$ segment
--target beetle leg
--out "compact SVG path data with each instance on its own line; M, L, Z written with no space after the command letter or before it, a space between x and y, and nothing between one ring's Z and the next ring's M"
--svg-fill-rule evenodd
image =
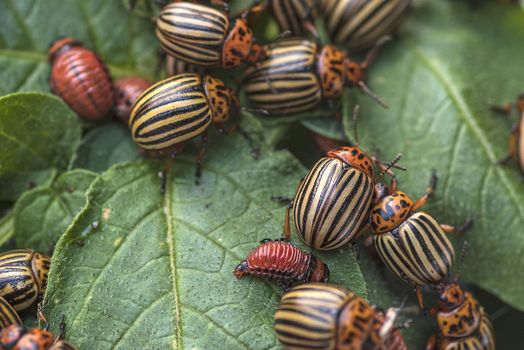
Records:
M417 285L415 288L416 298L417 296L417 301L421 310L425 310L423 300L423 296L421 287Z
M280 280L278 284L280 285L280 287L284 289L284 292L288 292L293 286L291 282L287 280Z
M285 219L283 231L281 240L285 241L289 241L290 239L290 211L293 205L293 202L290 202L286 208L285 215Z
M198 156L196 160L196 173L195 171L196 181L195 181L198 185L201 175L201 163L205 155L205 153L207 148L208 136L206 131L202 135L202 142L200 151Z
M428 340L426 347L426 350L436 350L437 340L437 336L435 332Z
M490 106L490 109L494 112L501 114L506 115L510 114L515 105L511 103L506 103L506 104L498 106L494 105L495 106Z
M251 154L254 159L258 159L260 155L260 147L256 146L255 147L255 143L249 134L238 124L236 124L232 126L228 129L226 129L223 123L218 123L215 125L217 125L219 132L226 135L234 132L238 132L248 143L251 149Z
M446 224L440 224L441 228L447 233L460 233L465 231L470 228L473 222L473 218L469 218L465 220L465 221L462 225L458 227Z
M229 17L229 5L227 2L220 0L210 0L211 4L218 7L222 7L224 13Z
M437 183L438 177L437 179L436 171L432 170L428 187L426 190L426 194L416 201L411 210L415 211L424 205L434 193Z
M357 261L358 260L360 259L360 248L357 242L352 242L350 243L353 250L354 255Z
M169 158L164 162L164 166L163 168L158 174L158 175L160 179L160 188L161 194L164 194L166 190L167 183L167 179L170 171L171 171L173 164L173 159Z
M292 202L292 199L288 197L283 196L279 196L273 195L269 198L271 198L271 200L276 201L282 204L286 204L287 205Z
M517 139L520 135L520 127L518 123L517 123L512 126L510 137L509 140L508 153L506 156L499 160L498 161L499 164L503 164L508 162L510 160L515 157L517 148Z
M155 78L160 76L162 66L166 66L165 65L167 58L167 54L163 49L159 48L157 51L157 65L154 71Z
M368 51L364 60L361 64L362 68L365 69L369 68L369 67L375 60L381 47L388 42L391 41L391 37L386 35L378 39L372 48Z
M258 159L260 156L260 148L257 144L256 146L255 143L253 139L246 130L245 130L238 124L237 123L236 129L239 134L248 142L249 146L251 149L251 155L254 159Z
M46 331L49 329L49 324L47 319L44 313L43 308L43 303L41 302L40 301L37 305L37 317L39 320L39 321L43 322L44 325L43 325L42 329Z
M254 0L249 8L242 14L243 16L243 18L247 19L247 16L265 11L267 7L267 2L266 4L262 4L260 0Z
M62 313L59 325L59 332L55 340L55 342L65 338L65 315L63 314Z
M398 180L394 174L392 176L391 174L391 179L389 189L389 193L390 195L396 192L398 187Z
M281 240L289 241L290 239L290 211L292 207L292 202L291 202L287 205L285 213L285 221Z
M303 25L306 31L313 36L313 37L315 41L318 45L321 45L322 41L317 29L316 28L313 22L309 20L307 20Z

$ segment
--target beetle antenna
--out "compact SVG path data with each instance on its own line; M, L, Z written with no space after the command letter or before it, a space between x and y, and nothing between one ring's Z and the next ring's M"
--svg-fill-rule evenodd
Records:
M397 162L402 158L402 154L400 153L399 153L388 163L384 163L379 160L375 160L378 162L384 165L385 167L377 177L378 178L379 178L389 171L390 169L394 168L399 170L403 170L403 171L407 170L407 169L401 166L396 165Z
M278 36L276 40L280 40L285 39L291 37L293 33L289 30L284 30L286 31L281 32Z
M388 104L381 98L368 87L363 81L359 81L357 84L357 85L360 89L362 91L366 94L372 98L380 105L384 108L389 108Z
M501 307L496 311L490 315L490 318L493 323L494 321L507 313L512 310L511 306L507 305L505 305Z
M358 124L358 119L360 112L360 107L357 103L353 109L352 115L353 131L353 135L355 139L356 145L357 146L359 146Z

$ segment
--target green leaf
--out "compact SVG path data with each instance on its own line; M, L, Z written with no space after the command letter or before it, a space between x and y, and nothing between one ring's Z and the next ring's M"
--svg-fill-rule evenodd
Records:
M157 56L157 42L154 36L153 23L149 16L140 16L126 9L123 1L83 0L68 1L54 0L39 1L19 0L5 0L0 3L0 73L0 94L23 90L49 91L47 80L49 73L47 58L47 50L51 42L61 36L72 36L78 38L88 47L96 51L109 65L111 73L116 77L135 75L152 78L158 63Z
M158 175L161 165L150 162L129 163L112 167L94 182L88 194L88 203L58 244L55 251L46 299L46 311L54 321L65 312L68 326L68 337L81 348L90 345L99 349L140 347L157 348L272 348L277 346L272 327L272 318L281 292L277 287L260 280L247 278L238 282L232 272L237 263L264 238L279 237L282 228L284 208L269 199L274 194L291 195L298 181L305 171L286 151L274 152L264 149L258 162L250 157L247 147L237 147L245 141L239 137L211 139L211 150L204 162L203 177L201 185L194 185L194 161L186 158L176 159L168 181L167 194L161 195ZM350 287L365 296L366 288L350 248L322 256L332 267L332 280ZM86 231L94 221L100 221L100 228L95 232Z
M14 228L14 215L12 211L10 211L4 216L0 219L0 246L2 246L8 242L13 236L15 231Z
M3 151L0 157L0 200L14 200L25 190L37 184L48 183L58 170L65 170L80 140L81 129L76 116L62 101L51 95L36 93L14 93L0 98L0 147Z
M19 247L30 248L44 253L48 253L73 219L84 206L86 201L85 193L97 175L88 171L77 169L60 175L51 185L41 186L23 194L17 202L14 210L15 212L14 227L16 234L15 238Z
M94 129L89 132L82 141L73 164L74 167L85 168L97 172L101 172L108 169L111 166L118 163L137 159L140 157L138 148L132 139L129 130L121 124L108 124Z
M523 89L524 70L518 57L524 56L524 13L511 6L488 2L472 11L467 5L448 1L420 1L416 2L409 21L405 24L400 40L387 46L370 72L369 85L387 101L391 108L385 110L375 104L366 96L360 96L358 100L362 107L359 123L361 142L369 150L379 150L382 158L388 161L398 152L404 153L400 163L409 170L400 175L400 188L416 199L423 194L432 168L437 170L439 182L435 198L425 208L442 223L460 224L468 217L474 217L474 227L467 233L454 238L456 250L460 251L463 240L468 240L469 246L460 279L479 285L519 309L524 311L524 283L514 283L524 269L524 259L516 259L524 250L524 213L522 176L516 163L500 167L496 161L505 154L511 121L490 112L490 106L513 100ZM349 106L344 121L347 138L352 138Z
M305 170L287 151L272 151L264 147L260 161L253 161L243 139L211 137L201 186L194 185L194 158L176 158L165 196L160 193L158 175L163 165L149 160L120 164L138 156L124 127L109 124L90 130L79 148L77 137L64 156L51 152L63 161L28 171L17 169L16 176L2 178L4 162L0 157L0 187L12 201L26 188L41 185L23 196L14 213L21 213L15 224L24 235L16 238L21 246L33 242L46 250L47 234L54 240L67 227L55 249L45 309L56 331L61 314L66 315L67 337L80 348L115 349L142 348L279 348L271 322L282 291L275 285L256 279L235 280L232 271L235 265L263 238L279 237L285 209L269 199L271 195L292 195ZM415 0L414 9L401 34L402 39L387 45L370 71L370 86L390 104L388 112L377 107L366 97L358 98L353 91L345 102L346 116L337 122L335 110L323 106L313 113L276 119L259 116L262 131L254 130L267 144L297 150L301 159L317 159L306 137L298 137L295 122L334 138L353 138L348 112L357 100L363 105L360 130L363 145L370 151L379 150L383 159L402 151L409 171L401 176L401 188L415 197L423 193L431 168L437 168L441 180L434 200L426 207L440 222L459 223L469 215L475 215L475 228L455 241L457 251L465 237L470 247L461 277L481 286L523 310L523 283L518 283L524 263L521 258L523 213L520 177L517 166L499 167L492 163L504 153L509 122L488 113L488 105L511 100L520 91L524 73L518 58L522 57L524 33L523 13L513 7L488 2L472 11L466 2ZM157 43L146 7L130 14L121 1L49 1L7 0L0 2L0 93L28 89L47 91L48 67L46 53L48 43L60 35L74 35L108 61L113 76L140 75L151 78L157 66L156 53ZM349 287L381 308L399 305L406 294L410 297L402 318L413 318L413 326L403 332L410 348L420 349L435 328L434 320L421 317L409 286L400 282L363 251L358 262L349 246L339 251L319 254L331 267L331 282ZM54 178L70 164L103 173L99 176L78 170ZM0 238L12 232L13 216L0 220ZM63 133L63 125L50 124L46 118L54 109L39 119ZM50 140L39 140L34 150L48 149ZM33 142L34 123L22 129ZM23 157L18 164L31 164L40 160ZM30 102L22 104L32 111L41 111ZM61 215L63 202L72 208ZM497 335L506 336L496 321ZM233 1L232 7L246 6L241 1ZM71 184L78 186L72 194L67 191ZM274 22L272 27L262 28L274 35ZM53 133L53 142L64 140ZM72 149L78 150L71 164ZM198 154L189 147L186 154ZM437 300L428 296L428 303Z

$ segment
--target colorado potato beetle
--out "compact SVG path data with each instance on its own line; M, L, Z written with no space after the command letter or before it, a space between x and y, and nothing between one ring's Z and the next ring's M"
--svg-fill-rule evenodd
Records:
M226 14L211 7L187 2L175 2L165 6L161 11L156 20L156 34L164 50L170 55L189 63L208 68L234 68L240 66L243 62L255 63L264 58L264 49L256 40L247 24L246 17L250 10L245 11L241 18L236 19L233 27L229 29L230 23Z
M271 115L280 115L298 113L312 110L323 100L331 101L340 97L345 86L355 86L371 96L381 104L386 105L364 84L365 72L375 56L378 49L378 45L370 51L364 62L360 64L349 59L343 51L332 45L321 47L315 42L303 39L290 38L267 46L267 58L258 65L247 70L243 83L247 98L251 106L265 110Z
M207 143L207 129L211 123L215 124L221 132L225 132L224 123L232 116L236 115L239 110L239 103L233 90L225 86L222 81L209 75L201 76L197 74L188 73L174 76L159 82L145 90L136 100L130 113L129 126L134 141L143 149L162 155L168 155L178 148L183 142L198 136L202 135L202 147L197 160L197 176L200 176L200 164L204 156Z
M61 336L56 336L47 330L36 328L27 329L19 325L12 325L4 329L0 334L0 350L76 350L76 348L68 342L62 339Z
M113 107L114 103L114 93L111 78L105 65L101 59L92 51L84 47L77 39L66 37L57 40L52 43L48 53L51 70L49 81L50 87L53 93L61 97L80 117L91 120L101 119L109 113Z
M29 249L20 249L6 252L0 254L0 295L17 311L25 310L30 306L38 299L42 297L46 289L48 273L51 261L49 257Z
M115 114L120 121L127 125L131 109L134 102L152 83L145 79L138 77L130 77L121 79L115 81L115 93L116 97L115 108Z
M314 18L316 14L316 0L270 0L271 11L280 28L281 32L287 32L297 36L303 35L307 32L311 32L317 34L313 24Z
M370 349L403 350L407 349L406 345L399 330L394 327L391 319L387 319L383 312L370 305L363 299L348 289L331 284L307 283L293 288L283 296L275 315L275 328L278 339L286 349L352 349L359 350Z
M286 209L283 239L290 239L290 212L292 208L295 226L300 237L307 245L318 250L331 250L336 249L346 244L356 237L367 225L367 220L372 204L387 193L392 193L396 190L397 184L396 178L390 169L400 160L400 153L391 163L383 163L374 157L370 157L358 146L336 148L328 152L326 157L320 159L308 173L298 186L294 197ZM386 172L391 176L391 185L389 189L376 180ZM375 177L374 164L381 169L380 175ZM359 109L355 108L355 116Z
M304 252L299 248L291 243L285 241L275 240L263 240L261 244L252 251L236 268L234 272L235 276L240 279L247 274L273 279L279 281L287 290L294 285L310 282L327 282L329 275L329 269L320 259L311 253Z
M365 49L373 46L376 41L382 37L391 33L401 22L408 10L411 0L320 0L320 11L324 16L324 22L330 37L334 43L341 44L353 49Z
M11 325L22 325L22 321L18 314L10 304L2 297L0 297L0 330L4 329Z
M510 160L518 156L519 164L522 172L524 172L524 140L521 136L524 129L524 93L517 97L519 98L517 100L514 104L506 104L502 106L495 106L491 108L500 113L508 114L514 109L518 111L520 115L519 121L512 126L508 149L509 149L507 156L499 160L499 163L506 163Z
M425 212L416 212L420 207L424 205L434 192L437 178L433 172L426 194L415 202L408 197L404 192L398 191L384 197L372 208L370 221L373 233L372 240L379 256L386 266L398 277L410 284L415 288L420 307L423 308L421 286L438 284L450 272L455 256L455 251L452 244L448 238L446 233L461 232L470 226L472 220L468 219L461 227L455 227L450 225L438 223L432 216Z
M488 315L473 295L468 291L464 291L460 285L456 283L446 283L438 287L439 297L439 307L431 310L429 314L437 316L438 331L429 339L426 350L466 349L495 350L495 341L494 330Z

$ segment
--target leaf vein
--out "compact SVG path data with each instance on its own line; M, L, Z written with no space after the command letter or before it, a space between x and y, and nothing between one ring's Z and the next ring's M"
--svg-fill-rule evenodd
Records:
M476 121L471 110L457 89L448 79L440 66L425 54L413 42L407 42L405 45L434 75L441 83L461 113L459 114L477 139L486 157L492 164L496 164L497 158L488 141L485 134ZM518 211L521 218L524 218L524 207L516 194L517 192L512 187L507 176L501 168L495 166L494 170L508 194Z
M116 249L108 260L100 269L100 270L90 285L85 297L83 299L82 306L80 307L80 311L76 314L74 319L72 323L72 328L74 328L81 318L79 317L84 311L88 305L94 291L94 287L99 284L104 272L108 271L107 269L111 264L122 248L128 240L129 237L133 235L136 231L134 229L130 231L125 235L120 245ZM157 210L152 210L154 211L149 212L142 217L135 226L135 228L139 226L139 223L144 221L150 216L156 214Z

